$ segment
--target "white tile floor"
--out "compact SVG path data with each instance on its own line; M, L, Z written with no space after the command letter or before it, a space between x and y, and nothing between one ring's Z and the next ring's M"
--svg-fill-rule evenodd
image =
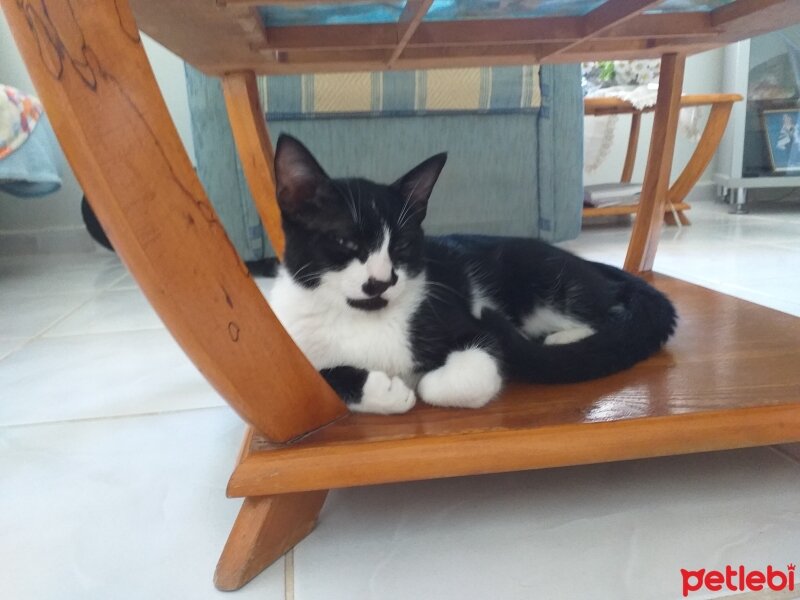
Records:
M101 252L72 256L0 257L0 600L222 598L211 584L212 571L240 502L223 497L243 426L179 351L116 258ZM751 568L800 562L800 445L574 468L387 486L332 492L316 532L234 597L297 600L669 599L681 597L680 569L744 564ZM658 270L800 316L800 205L757 205L755 214L737 218L711 203L695 206L692 228L667 230L657 261ZM621 264L629 228L592 228L567 246L587 256Z

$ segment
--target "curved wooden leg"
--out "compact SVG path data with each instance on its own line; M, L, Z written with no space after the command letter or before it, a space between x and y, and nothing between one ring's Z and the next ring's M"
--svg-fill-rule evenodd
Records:
M316 372L280 325L227 238L195 174L165 106L146 57L132 13L126 1L0 0L16 41L66 155L110 239L165 324L196 366L241 416L274 441L284 442L324 425L346 413L346 407Z
M639 135L641 123L641 112L635 112L631 114L631 123L627 148L626 155L620 180L622 184L631 182L633 173L638 145Z
M285 242L281 222L281 218L276 196L274 172L274 153L260 103L255 74L251 71L226 74L222 79L222 84L228 115L237 149L253 200L273 248L278 258L282 259Z
M700 178L715 154L726 128L732 108L733 102L713 104L704 130L695 150L678 178L668 191L668 201L674 203L682 202ZM682 224L688 224L688 218L686 223L681 220Z
M270 496L262 496L245 498L216 568L214 583L217 588L224 591L232 591L240 588L292 548L314 528L319 512L323 506L327 491L316 491Z
M663 221L678 122L679 109L685 62L685 56L672 53L662 56L658 94L647 166L640 200L624 265L625 269L632 272L651 271Z

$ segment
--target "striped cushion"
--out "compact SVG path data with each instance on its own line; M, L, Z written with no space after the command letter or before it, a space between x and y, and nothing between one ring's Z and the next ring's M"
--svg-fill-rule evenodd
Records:
M349 73L260 77L258 81L262 107L270 120L289 120L313 118L335 118L385 116L410 116L431 113L448 114L535 112L540 106L539 66L517 67L504 67L368 73Z

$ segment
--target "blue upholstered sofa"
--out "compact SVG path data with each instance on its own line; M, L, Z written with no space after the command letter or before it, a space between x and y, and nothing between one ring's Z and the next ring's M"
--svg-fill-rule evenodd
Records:
M307 77L271 78L259 82L273 142L281 132L289 132L305 142L332 176L360 175L389 183L429 155L446 150L449 154L448 162L431 199L426 226L428 233L469 232L539 237L553 242L573 238L580 230L582 199L582 135L583 113L579 66L573 65L533 67L509 67L481 70L479 89L464 107L450 101L455 95L433 88L447 79L439 74L426 78L423 73L376 75L362 95L359 110L335 110L339 97L326 101L313 97L315 82ZM198 171L228 233L244 259L251 260L272 254L253 206L231 136L218 79L209 78L187 66L187 80ZM326 86L317 81L317 95Z

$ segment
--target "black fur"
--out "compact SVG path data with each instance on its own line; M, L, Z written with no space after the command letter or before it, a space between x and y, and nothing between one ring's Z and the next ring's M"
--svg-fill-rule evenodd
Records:
M479 347L498 359L506 376L539 383L567 383L602 377L628 368L659 350L675 329L676 313L668 298L641 279L607 265L591 262L534 239L463 235L425 238L422 229L428 198L447 156L441 154L427 160L392 185L380 185L364 179L330 179L301 143L287 136L280 137L276 153L276 175L286 241L285 265L296 282L311 289L318 285L323 272L343 269L355 259L362 261L381 244L385 228L390 234L389 253L393 267L414 276L425 275L427 295L411 318L410 340L417 372L423 374L442 366L453 351ZM574 343L547 346L542 338L529 337L520 330L525 318L543 306L590 326L596 333ZM354 368L360 365L345 365L325 375L347 400L354 398L350 391L366 379L366 372ZM473 315L475 297L482 297L491 304L478 315ZM351 304L354 308L379 311L386 305L366 300L363 306Z
M323 369L319 372L338 395L348 403L356 402L360 400L363 388L369 373L363 369L352 367L335 367L337 368Z

